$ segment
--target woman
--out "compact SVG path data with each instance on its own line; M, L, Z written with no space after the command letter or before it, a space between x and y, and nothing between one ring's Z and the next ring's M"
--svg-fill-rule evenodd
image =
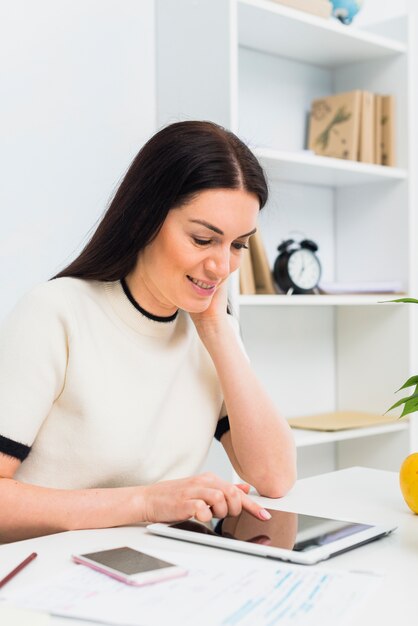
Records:
M265 496L281 497L295 481L295 452L291 432L251 371L231 316L227 314L227 277L239 267L243 251L256 228L257 214L268 198L264 173L247 147L233 134L210 122L188 122L172 124L153 136L135 158L94 235L77 259L50 281L34 289L18 305L0 331L0 539L8 541L65 530L117 526L146 521L174 521L194 517L201 522L246 510L262 520L269 514L248 498L248 484L234 486L209 473L197 476L214 434L220 439L237 473Z

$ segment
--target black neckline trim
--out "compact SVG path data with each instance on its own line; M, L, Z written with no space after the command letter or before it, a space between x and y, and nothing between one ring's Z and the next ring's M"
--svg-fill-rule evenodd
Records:
M133 306L143 315L149 319L153 321L166 323L167 322L171 322L175 320L178 314L178 310L173 314L169 316L157 316L149 312L142 308L134 298L131 293L124 277L120 280L122 287L125 294Z

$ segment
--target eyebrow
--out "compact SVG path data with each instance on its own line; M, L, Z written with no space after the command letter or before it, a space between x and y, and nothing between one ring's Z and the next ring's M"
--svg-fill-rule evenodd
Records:
M202 225L218 234L223 235L225 235L223 231L217 227L203 220L193 219L188 220L193 223L196 223ZM253 230L237 237L237 239L242 238L253 235L257 230L255 227Z

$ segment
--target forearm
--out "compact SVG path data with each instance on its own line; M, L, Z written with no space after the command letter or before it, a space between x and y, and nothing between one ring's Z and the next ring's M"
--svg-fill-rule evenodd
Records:
M209 330L201 336L214 362L221 384L231 427L230 437L233 449L242 478L256 487L261 494L275 497L285 494L294 483L296 476L296 456L293 435L287 422L279 413L250 366L237 341L234 331L229 324L220 331L214 329L211 334Z
M131 524L143 521L143 487L135 487L73 490L52 489L21 483L11 478L0 478L0 542L15 541L37 536L70 530L111 527Z

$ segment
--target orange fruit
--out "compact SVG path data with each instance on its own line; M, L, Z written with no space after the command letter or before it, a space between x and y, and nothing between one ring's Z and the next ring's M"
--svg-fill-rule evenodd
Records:
M400 469L400 485L402 493L406 503L413 512L418 514L418 453L412 453L403 462Z

